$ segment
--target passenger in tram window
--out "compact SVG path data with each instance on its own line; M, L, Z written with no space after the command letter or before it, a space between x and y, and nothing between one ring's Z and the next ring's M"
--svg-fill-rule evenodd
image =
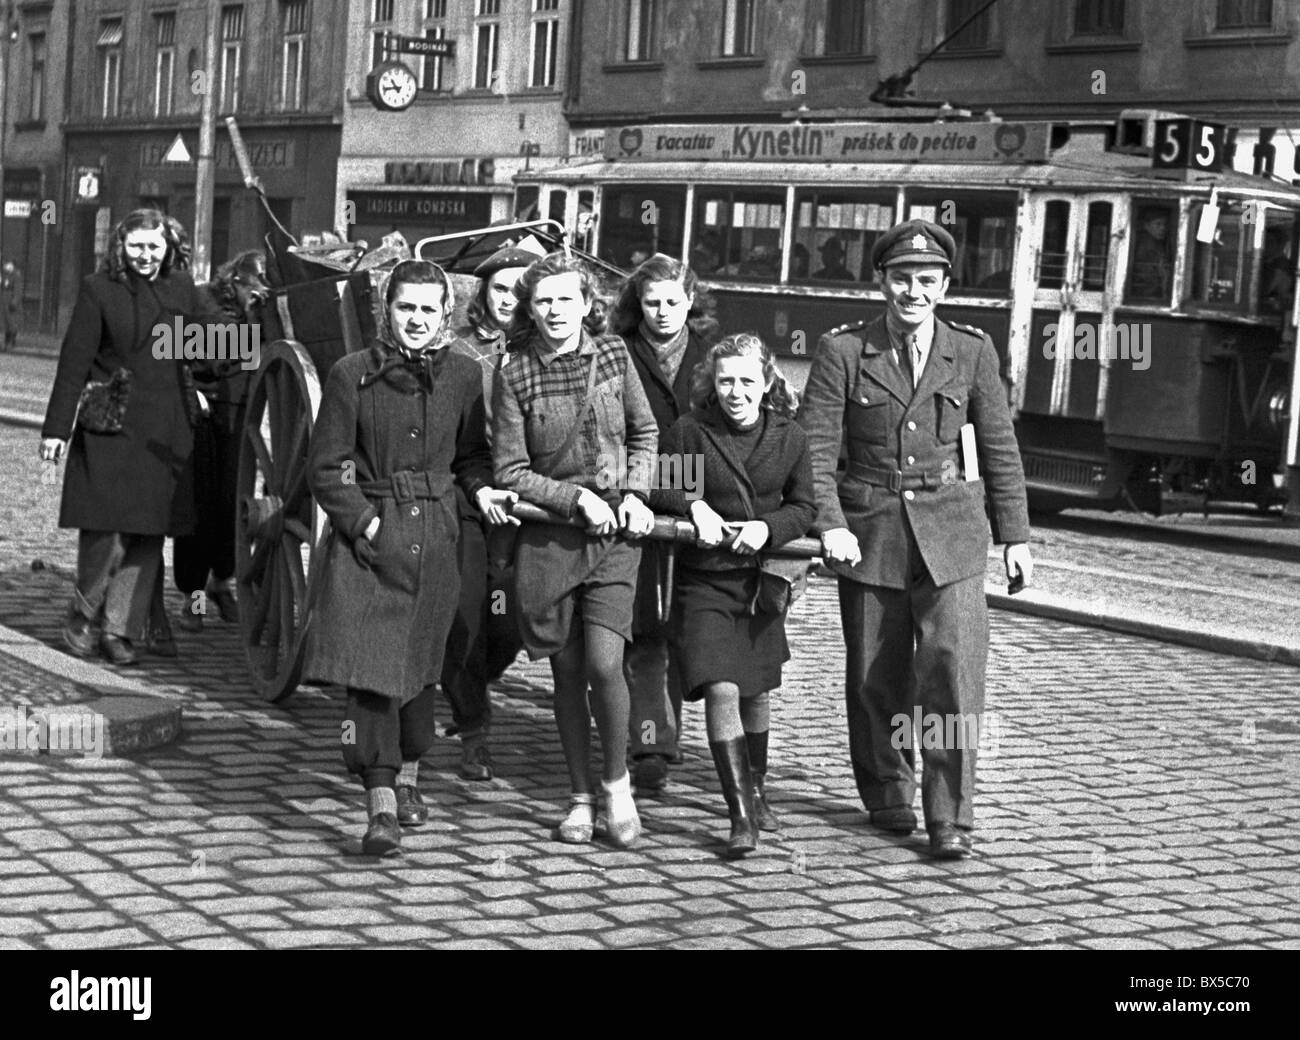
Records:
M828 280L842 280L855 281L854 277L845 265L845 252L843 244L837 236L832 235L822 243L818 250L822 261L822 266L812 274L813 279Z
M329 371L308 453L307 477L310 490L332 524L320 593L308 639L306 675L313 680L347 687L342 749L345 763L366 788L369 825L361 844L363 854L382 856L400 851L400 826L418 826L429 818L418 788L418 764L436 737L435 696L460 590L458 486L491 524L511 523L507 511L516 496L493 488L479 365L447 348L452 337L446 323L454 304L452 285L442 268L428 261L406 260L394 267L382 292L386 315L370 348L345 355Z
M629 259L629 269L634 270L639 267L654 254L654 250L648 245L644 243L632 248Z
M779 277L779 249L772 245L760 243L753 246L748 252L735 273L743 277L772 281Z
M1173 262L1169 211L1163 207L1147 207L1140 211L1128 287L1129 299L1167 300L1170 291Z
M722 263L721 245L719 236L716 231L710 230L704 232L691 251L691 267L697 274L702 275L712 274L717 272Z
M1289 228L1275 226L1267 229L1265 234L1259 287L1261 312L1275 314L1288 312L1291 307L1294 291L1294 263L1290 254Z
M777 822L766 800L770 692L780 687L782 667L790 656L785 630L790 586L760 568L759 553L780 547L804 534L815 519L816 509L806 434L794 420L795 396L777 369L770 351L757 336L743 332L716 343L695 371L691 387L692 411L673 426L661 445L665 458L702 460L696 489L683 480L662 481L650 499L657 510L692 518L699 545L682 549L672 608L672 638L680 655L685 698L705 701L708 740L730 816L729 858L742 856L756 849L760 830L777 830Z
M521 528L516 545L514 593L522 641L532 659L549 658L554 682L554 711L573 789L568 814L557 830L559 839L573 844L591 841L597 822L590 774L590 723L594 713L603 749L605 812L608 838L616 845L629 846L641 832L627 768L628 689L623 671L624 647L631 637L636 580L641 552L638 543L618 537L620 532L634 539L651 532L655 520L646 503L658 440L656 422L622 338L606 333L593 274L579 260L555 252L531 265L516 286L518 301L509 350L495 380L492 447L497 480L526 501L581 525L534 523Z
M807 247L800 243L792 245L790 275L791 280L805 280L809 277L810 261L810 255Z
M622 284L612 316L613 329L623 337L657 423L660 439L689 410L692 374L718 337L718 325L711 315L712 302L688 266L660 253L643 264ZM669 762L680 760L679 742L682 698L676 651L668 644L667 619L660 616L660 595L666 581L668 556L655 541L643 545L633 625L633 639L624 653L624 670L630 693L629 731L632 751L634 784L640 793L662 789L667 782Z

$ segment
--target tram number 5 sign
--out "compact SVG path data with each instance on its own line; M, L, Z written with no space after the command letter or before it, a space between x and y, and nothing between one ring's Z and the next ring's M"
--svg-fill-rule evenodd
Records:
M1226 143L1226 128L1222 125L1184 118L1157 121L1153 154L1153 166L1157 169L1188 169L1207 172L1218 172L1223 168Z

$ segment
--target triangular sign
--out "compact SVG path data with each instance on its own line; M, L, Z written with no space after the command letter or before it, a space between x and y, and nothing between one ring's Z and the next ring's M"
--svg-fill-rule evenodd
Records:
M184 143L180 134L178 133L165 154L164 160L168 162L183 163L188 163L192 161L191 155Z

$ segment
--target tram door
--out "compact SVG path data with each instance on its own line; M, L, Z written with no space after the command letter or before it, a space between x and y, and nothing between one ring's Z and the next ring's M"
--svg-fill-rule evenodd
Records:
M1113 310L1118 299L1118 267L1125 253L1127 211L1123 195L1037 195L1031 234L1037 234L1032 311L1022 410L1034 414L1095 421L1103 418L1108 366L1107 356L1114 336Z

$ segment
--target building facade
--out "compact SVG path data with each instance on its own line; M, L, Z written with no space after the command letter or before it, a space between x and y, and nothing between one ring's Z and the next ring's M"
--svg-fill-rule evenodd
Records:
M350 6L345 111L336 202L339 224L350 223L352 237L374 243L387 232L399 230L413 246L420 238L479 227L513 217L514 173L560 162L570 151L570 138L561 105L570 59L571 0L358 0ZM367 82L372 70L388 61L401 61L414 76L415 96L403 111L380 111L368 95ZM452 56L421 54L412 49L425 40L441 41L455 49Z
M294 234L332 228L335 175L341 136L346 0L259 0L220 4L215 81L208 84L203 60L209 5L202 0L91 0L73 5L70 64L82 72L69 79L65 132L65 170L71 214L64 234L62 296L65 305L74 297L78 282L102 257L110 228L133 208L152 205L177 218L190 230L194 227L196 162L203 93L215 93L217 119L211 258L214 267L241 250L260 247L272 224L256 196L245 189L223 117L234 115L276 217Z

